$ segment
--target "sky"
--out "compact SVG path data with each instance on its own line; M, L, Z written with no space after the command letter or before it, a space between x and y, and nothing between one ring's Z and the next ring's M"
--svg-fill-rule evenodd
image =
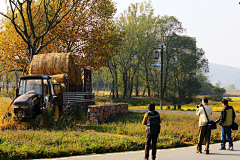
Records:
M166 15L170 16L174 16L181 22L183 27L187 29L185 34L192 37L196 37L197 43L197 48L202 48L205 52L205 56L210 62L240 68L240 46L239 42L240 38L240 9L239 0L152 0L151 3L155 11L154 12L156 16L158 15L162 16ZM139 3L144 1L142 0L113 0L116 4L117 11L116 16L120 16L121 13L128 8L131 3ZM4 0L0 0L0 10L4 10L5 8Z

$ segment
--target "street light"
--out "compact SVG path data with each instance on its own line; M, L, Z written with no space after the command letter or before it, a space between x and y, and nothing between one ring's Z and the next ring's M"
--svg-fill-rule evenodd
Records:
M159 59L159 49L161 50L161 93L160 104L160 108L162 111L163 97L163 51L164 47L163 49L163 43L160 44L160 46L162 47L158 48L154 48L153 57L155 60Z

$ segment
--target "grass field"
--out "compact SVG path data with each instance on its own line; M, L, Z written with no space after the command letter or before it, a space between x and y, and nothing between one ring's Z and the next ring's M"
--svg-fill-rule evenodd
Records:
M100 153L136 150L144 149L145 139L145 127L141 124L144 113L142 112L129 112L126 114L120 114L101 124L81 123L76 127L72 128L67 128L63 130L48 130L41 128L33 130L32 129L26 130L19 130L15 129L0 131L0 158L7 158L16 159L53 157L88 154L95 153ZM157 148L172 148L182 146L193 145L197 143L198 131L198 117L193 113L186 114L184 113L161 113L161 117L162 121L161 126L161 132L158 139ZM212 131L211 138L211 143L220 142L221 129L218 125L218 129ZM232 136L234 140L240 139L240 131L233 131ZM213 114L213 120L217 119L220 115ZM235 122L240 123L240 117L237 117Z
M124 151L128 151L144 149L145 139L145 127L141 123L145 112L129 112L125 114L120 114L100 124L95 124L86 121L87 117L83 116L81 120L69 120L65 119L65 128L57 126L62 124L56 122L52 127L40 126L42 127L29 128L28 124L22 123L18 124L11 122L7 129L0 122L0 127L2 130L0 132L0 159L19 159L44 158L48 157L50 158L62 156L80 155L96 153L104 153ZM193 145L197 143L198 131L198 117L193 113L189 113L187 114L183 112L179 113L173 112L168 113L161 113L161 132L158 139L157 148L172 148L182 146ZM211 143L220 142L221 129L219 125L217 129L212 131L211 139ZM5 113L8 106L11 101L10 99L0 98L1 107L0 112L1 115ZM232 133L233 140L240 140L240 132L239 130ZM212 103L210 104L214 109L215 111L222 108L221 103ZM191 108L191 107L196 109L195 104L181 106L186 110ZM235 109L240 106L240 102L231 102L230 105L233 105ZM139 109L147 109L147 106L130 106L130 108L136 107ZM240 116L236 116L236 122L240 125ZM215 120L220 116L217 114L213 114L213 119ZM156 110L161 109L157 105ZM167 105L163 107L166 109Z

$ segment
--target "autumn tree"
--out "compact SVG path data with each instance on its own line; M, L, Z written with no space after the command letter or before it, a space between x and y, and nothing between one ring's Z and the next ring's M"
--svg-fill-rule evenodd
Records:
M78 5L78 8L74 8L72 12L67 16L69 17L65 22L60 24L59 26L52 30L52 34L58 33L61 28L67 28L61 32L59 37L49 45L52 47L44 48L45 52L72 52L76 54L77 63L84 68L89 67L93 69L97 69L106 64L113 56L118 50L119 44L121 44L122 36L123 35L117 27L113 19L113 16L116 11L114 4L109 0L83 0L81 4Z
M69 1L61 0L41 0L37 1L29 0L6 0L8 8L6 14L0 13L3 16L9 20L13 24L14 28L17 33L27 45L28 53L27 51L28 57L28 61L31 62L33 55L37 55L41 50L55 39L57 38L59 34L51 35L50 39L46 41L46 37L49 35L51 30L57 26L63 21L64 21L66 17L76 6L79 0L73 0Z
M33 56L40 53L55 52L71 52L76 53L76 62L84 66L90 66L90 68L98 68L106 63L113 55L113 49L116 45L116 50L120 39L120 32L115 30L115 26L111 18L115 12L114 4L109 0L72 0L68 1L62 0L6 0L8 8L7 13L1 13L5 18L3 22L5 27L2 27L1 33L6 35L10 33L14 34L15 41L19 42L25 46L20 48L25 50L21 52L14 49L10 51L2 50L0 54L8 54L8 57L4 57L6 62L13 62L14 58L21 59L28 59L24 69L26 69ZM18 43L3 42L7 46L13 45L18 46ZM15 56L16 52L22 56ZM15 64L12 68L18 68Z

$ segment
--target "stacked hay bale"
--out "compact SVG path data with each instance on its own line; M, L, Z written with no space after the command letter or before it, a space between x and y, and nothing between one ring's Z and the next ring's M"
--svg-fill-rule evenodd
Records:
M52 78L53 83L59 83L62 87L64 93L64 89L66 92L66 89L64 83L64 79L68 77L69 83L78 84L82 84L82 76L80 67L76 66L74 60L72 53L46 53L48 54L44 54L34 55L32 61L30 65L29 74L33 74L35 75L37 74L50 75L54 78ZM56 87L58 88L54 88L55 93L61 92L62 91L58 89L61 87Z

